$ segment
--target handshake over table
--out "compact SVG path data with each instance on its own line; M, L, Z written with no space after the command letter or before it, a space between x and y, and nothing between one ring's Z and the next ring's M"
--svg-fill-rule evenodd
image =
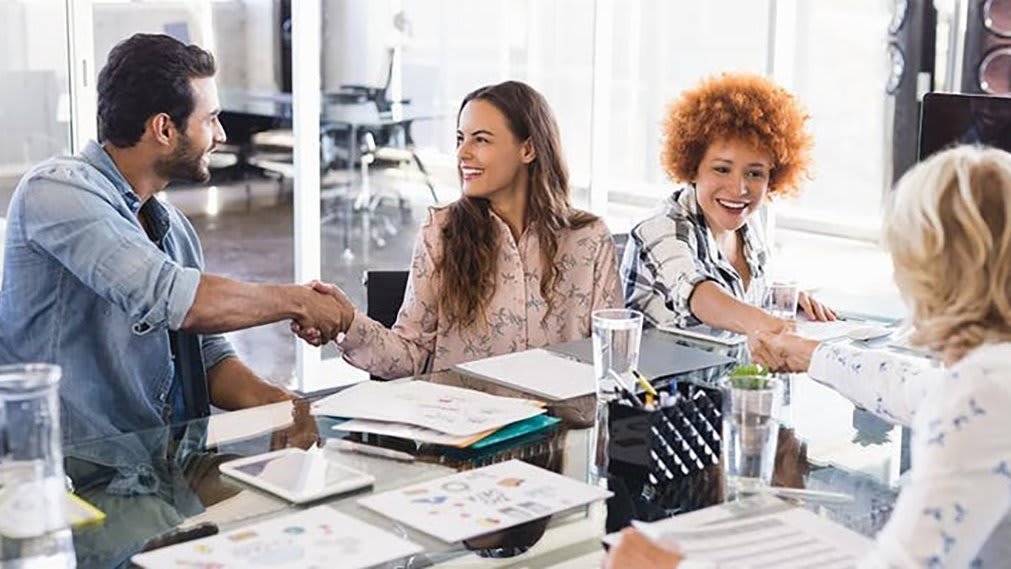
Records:
M305 285L312 293L304 295L305 304L300 312L300 316L293 319L290 327L292 332L308 343L314 346L321 346L337 339L340 334L347 332L354 318L355 308L353 304L339 287L317 281L313 281Z

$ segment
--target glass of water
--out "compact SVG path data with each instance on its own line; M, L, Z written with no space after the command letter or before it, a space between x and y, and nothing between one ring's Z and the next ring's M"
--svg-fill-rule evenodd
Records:
M633 390L635 384L633 372L638 364L643 318L642 313L631 309L608 309L593 312L591 316L594 368L597 390L597 411L592 439L594 462L589 482L605 487L608 465L608 449L609 433L608 404L619 399L622 387Z
M632 388L634 381L633 371L638 367L638 361L643 319L642 313L629 309L609 309L596 311L592 315L592 332L594 367L597 384L598 398L613 400L619 396L617 381L623 382L625 386Z
M757 492L761 487L770 485L774 467L779 428L778 416L783 386L782 379L760 376L737 376L726 378L720 382L723 398L723 429L722 460L727 481L726 496L730 498L745 496Z
M800 291L800 287L798 283L794 282L774 282L765 286L761 307L772 315L785 320L794 320L796 316Z
M0 566L15 568L71 568L77 566L71 534L65 510L66 490L62 456L58 389L61 371L59 366L44 364L0 366Z

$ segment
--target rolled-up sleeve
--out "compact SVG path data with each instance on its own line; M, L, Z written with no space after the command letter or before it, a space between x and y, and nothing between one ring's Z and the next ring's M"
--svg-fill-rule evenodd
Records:
M205 369L210 369L228 357L237 357L237 353L231 343L224 335L218 334L208 334L201 337L201 348L202 358Z
M628 272L635 281L631 286L629 297L634 308L640 309L652 324L673 324L683 327L694 323L695 318L690 309L690 300L697 284L708 280L720 282L715 276L709 273L702 259L691 227L679 227L678 223L665 216L658 216L640 224L630 233L631 262L635 263L635 269Z
M25 199L20 202L26 243L52 256L87 287L128 314L133 322L132 333L143 335L157 329L179 329L194 301L200 278L200 270L180 266L150 241L136 220L130 219L105 196L86 186L39 176L27 182Z

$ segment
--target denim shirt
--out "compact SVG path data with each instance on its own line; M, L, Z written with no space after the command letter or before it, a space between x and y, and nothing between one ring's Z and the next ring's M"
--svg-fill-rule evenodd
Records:
M17 186L8 211L5 264L0 299L0 364L27 362L56 363L64 373L60 384L61 424L65 446L95 438L159 427L171 421L176 367L191 366L194 362L173 361L169 331L179 329L195 298L203 263L202 249L193 227L177 209L152 197L143 206L153 230L150 238L138 219L142 203L102 146L91 141L79 156L52 158L29 171ZM77 458L128 471L148 451L122 436L121 451ZM202 366L208 369L236 352L222 335L197 336Z

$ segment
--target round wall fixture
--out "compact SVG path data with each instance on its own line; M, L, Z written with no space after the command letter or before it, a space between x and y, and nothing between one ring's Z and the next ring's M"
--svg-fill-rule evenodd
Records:
M894 94L898 89L901 83L905 67L905 55L901 48L895 43L889 43L887 49L887 54L889 62L885 88L888 95Z
M894 35L901 29L906 19L907 14L909 10L909 4L908 0L893 0L892 5L892 16L888 28L889 33Z
M1011 46L1005 46L989 51L978 67L978 85L986 93L998 95L1006 95L1011 94Z
M994 34L1004 38L1011 38L1011 0L986 0L983 6L982 14L984 27Z

